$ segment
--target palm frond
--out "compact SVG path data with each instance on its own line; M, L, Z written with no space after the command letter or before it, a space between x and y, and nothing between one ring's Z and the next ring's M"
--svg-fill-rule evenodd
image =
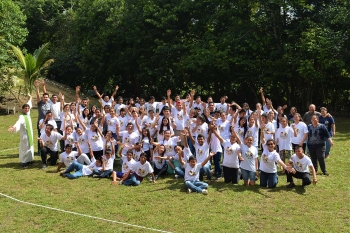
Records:
M34 51L33 55L36 61L36 63L37 67L41 67L41 66L44 62L45 56L46 58L48 48L49 46L49 42L45 44L44 44L36 50Z
M19 48L13 45L11 45L12 49L14 53L17 57L21 65L22 65L24 69L25 71L27 66L26 64L25 57L22 52Z

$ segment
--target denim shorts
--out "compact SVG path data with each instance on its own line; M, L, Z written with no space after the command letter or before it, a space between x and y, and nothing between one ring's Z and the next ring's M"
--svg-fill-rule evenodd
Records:
M256 177L256 172L251 171L247 170L241 168L241 170L242 176L244 181L251 180L251 181L255 181Z

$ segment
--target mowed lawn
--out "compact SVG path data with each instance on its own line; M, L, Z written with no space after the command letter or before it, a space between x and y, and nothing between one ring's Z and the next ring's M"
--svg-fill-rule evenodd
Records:
M111 220L117 222L109 222L43 208L22 203L0 196L0 232L150 232L154 229L172 232L309 232L350 232L350 159L350 118L336 118L337 128L337 134L334 139L335 145L331 153L330 159L325 160L330 177L318 176L318 182L316 186L312 185L303 189L300 181L296 182L298 186L289 190L285 189L286 177L280 174L278 187L271 190L258 187L243 187L242 180L238 186L224 184L223 180L211 182L209 189L209 195L205 196L201 194L186 194L182 180L176 180L171 176L160 179L155 185L146 180L138 187L129 187L116 185L112 186L109 179L95 179L86 177L75 180L64 179L55 172L56 167L49 167L45 172L41 168L42 164L39 157L35 155L35 163L25 170L20 167L18 156L19 135L7 132L8 126L13 125L18 118L18 114L14 115L0 116L0 192L23 201ZM34 124L38 113L33 110L32 115ZM140 228L122 223L132 224L153 229Z

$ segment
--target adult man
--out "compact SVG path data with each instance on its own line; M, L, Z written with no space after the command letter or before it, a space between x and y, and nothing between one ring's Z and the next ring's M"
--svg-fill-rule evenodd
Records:
M19 156L20 161L23 168L27 168L29 163L34 159L34 152L33 133L32 122L29 114L28 114L30 110L30 106L28 104L24 104L22 107L22 113L17 121L14 125L9 127L8 131L11 132L16 132L14 133L20 132L20 137Z
M182 131L183 131L185 126L185 122L184 117L185 119L185 114L183 108L183 106L181 102L176 102L176 103L175 107L171 102L172 102L170 97L171 93L171 90L168 90L167 93L169 107L171 108L171 113L173 117L174 124L176 127L174 128L174 132L175 136L180 136ZM184 138L181 142L181 145L184 145Z
M331 145L333 145L333 142L327 129L324 124L319 124L319 119L317 115L313 115L311 119L312 124L308 124L308 140L307 144L310 154L312 162L316 172L317 172L318 168L318 166L317 162L319 162L322 171L324 175L328 176L329 175L327 171L326 170L326 165L324 160L325 158L325 140L328 140Z
M311 104L309 107L309 111L304 114L303 118L303 122L307 125L311 124L312 123L311 120L312 116L315 115L318 117L322 116L321 115L321 113L320 113L316 111L315 112L316 108L314 104Z
M292 167L292 169L287 174L287 182L291 182L287 186L287 188L291 188L295 186L293 179L293 177L297 178L298 179L302 179L302 185L303 187L311 184L312 182L315 186L317 182L316 173L316 172L310 158L305 155L302 147L297 147L294 154L290 157L289 163ZM309 170L312 170L313 180L311 181Z
M334 118L331 115L327 113L327 108L323 107L321 107L321 115L319 118L319 123L325 125L329 133L331 138L334 136L335 136L336 130ZM326 140L326 145L325 158L328 158L330 153L331 146L328 140Z
M41 135L38 139L40 145L41 151L41 157L43 165L42 168L46 170L47 164L47 154L51 155L50 156L50 163L52 166L56 165L58 157L58 140L61 140L63 136L57 132L53 131L53 126L49 124L45 126L45 133Z

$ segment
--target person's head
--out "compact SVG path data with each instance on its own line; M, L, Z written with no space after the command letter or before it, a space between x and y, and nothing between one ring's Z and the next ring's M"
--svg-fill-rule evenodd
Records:
M141 106L145 104L145 100L142 98L140 98L139 103Z
M321 114L324 118L327 114L327 108L323 107L320 108L321 112Z
M304 156L304 152L303 147L299 146L298 145L295 149L295 153L299 159L302 159Z
M142 147L142 143L138 142L137 142L134 147L136 151L140 151Z
M190 109L189 116L190 118L194 118L196 116L196 112L193 108L191 111Z
M200 146L202 146L204 143L204 136L201 134L200 133L197 137L197 141Z
M73 113L76 109L76 107L75 102L72 102L70 105L70 109Z
M84 108L83 112L82 116L83 114L83 117L87 117L89 114L90 113L89 108L85 107L87 108Z
M23 105L22 106L22 113L27 114L28 114L29 110L30 112L30 108L29 104L25 104Z
M146 153L142 152L140 155L140 162L142 165L146 163L147 159Z
M319 117L317 115L313 115L311 118L311 121L314 126L316 126L319 122Z
M95 113L95 112L97 108L94 104L93 106L91 106L90 112Z
M201 96L197 96L195 100L195 101L198 105L201 101Z
M47 124L45 127L45 132L47 135L51 135L51 133L54 128L51 124Z
M263 113L261 116L261 122L265 124L269 123L268 122L268 117L266 113Z
M299 113L295 113L293 116L293 118L294 122L298 124L301 120L302 121L301 115Z
M254 114L250 115L248 120L249 124L249 127L252 127L255 123L254 115L252 115Z
M287 125L288 123L288 121L287 117L283 116L280 118L279 117L279 122L284 129Z
M171 136L171 134L170 130L165 130L164 133L164 138L165 140L169 140Z
M120 116L124 117L126 114L126 110L123 108L121 108L120 111Z
M224 104L226 100L226 96L222 96L220 99L220 103L223 104Z
M246 112L243 108L239 110L239 115L238 115L240 118L245 117L246 113Z
M106 158L110 158L112 154L112 150L111 149L107 149L106 148L105 153Z
M129 104L133 106L135 103L133 98L129 98L128 103Z
M245 144L249 147L251 147L253 142L253 137L251 136L247 136L245 139Z
M171 112L170 108L168 106L164 106L162 109L162 114L165 116L169 117Z
M73 131L73 130L72 126L68 125L70 126L66 126L65 133L66 131L66 135L67 133L68 135L72 133Z
M178 111L182 110L182 104L179 100L177 103L176 101L176 108Z
M130 161L133 157L133 151L132 150L128 150L126 154L127 160Z
M46 112L46 118L48 119L52 119L52 112L50 110Z
M181 152L183 150L182 146L178 145L177 144L174 148L174 150L177 154Z
M295 107L291 107L290 112L290 114L294 116L295 113L297 113L297 108Z
M153 104L155 101L155 97L154 96L150 96L149 101L150 104Z
M211 96L210 95L207 99L207 103L213 103L213 100Z
M200 115L201 109L199 107L195 107L194 109L197 115Z
M272 103L269 101L267 101L266 104L267 109L270 109L268 110L272 109Z
M51 100L53 103L57 103L58 99L58 96L55 94L53 94L51 98Z
M196 163L196 158L194 156L190 156L188 160L189 163L192 168L195 167Z
M313 104L309 105L309 113L313 114L315 112L316 108L317 107Z
M63 112L68 112L70 109L70 105L69 104L65 104L63 110L65 111Z
M163 156L165 152L165 146L163 145L159 145L158 148L158 155Z
M49 99L49 94L48 93L44 93L42 96L42 101L45 103L47 103Z
M110 98L109 97L108 95L105 95L103 98L104 101L107 102L108 102Z
M133 125L130 121L126 126L126 129L129 133L133 131Z
M103 108L106 114L109 113L110 113L110 106L109 105L105 105Z
M215 110L217 111L214 111L214 117L215 119L219 119L220 115L221 117L221 112L219 110ZM226 115L225 114L225 116L226 116Z
M214 112L215 111L215 107L213 102L209 102L208 105L209 110L210 112Z
M246 117L244 116L240 118L239 121L239 126L242 127L246 124Z
M97 127L92 123L94 122L91 122L90 129L92 132L97 132Z
M163 117L162 122L163 127L164 126L169 125L170 122L168 117Z
M244 108L247 112L249 109L249 104L245 102L244 104L243 102L243 110Z
M76 133L80 136L81 136L83 132L81 128L77 127L76 129Z
M270 122L271 121L275 119L275 112L273 111L269 111L268 115L269 117Z
M105 137L108 138L108 139L113 137L113 135L112 131L108 130L106 133Z
M88 99L87 98L83 98L81 102L81 106L83 107L87 107Z
M225 122L227 118L226 117L226 113L225 112L221 112L220 115L220 119L221 117L222 122Z
M117 99L117 104L121 105L123 102L123 98L120 96L118 96Z
M284 110L283 110L282 106L278 106L277 108L277 112L280 114L284 114Z
M261 106L262 107L261 103L257 103L256 106L256 110L261 110Z
M271 153L273 151L275 147L275 143L273 139L268 139L266 143L268 149Z
M199 115L197 117L197 122L198 124L202 124L205 123L205 118L203 116Z
M109 113L111 117L115 117L115 110L112 108L110 108L109 111Z
M148 111L148 115L152 118L154 117L154 111L155 110L151 109Z
M134 109L131 113L131 115L134 119L134 117L138 117L138 112L135 110Z
M73 148L72 144L66 144L65 147L65 151L68 155L69 154L72 152L72 146Z
M230 143L232 144L237 142L237 138L235 134L233 133L231 133L230 138Z
M96 108L94 114L95 112L95 116L99 119L101 116L101 110L98 108Z
M96 159L96 162L95 163L97 167L101 167L102 165L102 163L101 158Z
M150 132L148 128L144 127L142 130L142 138L145 137L149 137L147 138L151 139L150 134Z

